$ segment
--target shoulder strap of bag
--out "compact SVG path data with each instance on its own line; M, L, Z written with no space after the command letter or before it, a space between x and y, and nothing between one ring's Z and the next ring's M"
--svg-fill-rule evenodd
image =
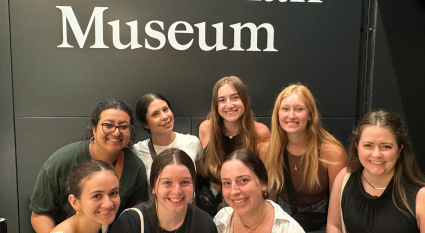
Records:
M121 214L129 210L131 210L137 212L140 218L141 228L141 233L144 233L144 224L143 215L141 211L137 208L127 208L129 209L125 209Z
M122 170L123 170L124 158L124 152L125 151L121 150L118 156L115 167L115 170L117 174L119 179L121 178Z
M157 155L152 142L152 138L151 137L148 143L149 150L151 155L153 161L157 156Z
M291 174L289 166L289 159L285 148L284 150L282 153L282 154L284 158L284 181L287 192L288 197L290 204L292 212L292 216L293 215L298 213L297 204L296 206L295 192L291 176Z
M351 174L352 173L346 172L346 174L345 174L341 190L341 203L342 201L342 196L344 188L345 187L348 180ZM340 207L341 215L341 219L342 233L347 233L346 227L344 221L343 217L342 204L340 205L341 209Z

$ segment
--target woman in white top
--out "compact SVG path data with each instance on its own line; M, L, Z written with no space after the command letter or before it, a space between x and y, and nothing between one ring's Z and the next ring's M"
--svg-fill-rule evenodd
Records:
M298 223L291 217L278 205L270 200L266 200L268 196L267 190L268 178L266 169L260 158L253 153L245 149L240 149L226 156L221 169L221 181L223 197L230 207L225 207L218 212L214 219L216 225L219 233L232 233L237 232L262 233L266 232L277 233L303 233L304 231Z
M113 165L108 162L92 159L82 163L73 169L69 175L65 184L67 191L69 194L68 200L73 208L76 212L73 216L67 219L55 227L51 232L54 233L98 233L100 229L106 233L109 225L114 221L117 211L120 205L119 188L119 181L118 176L114 169Z
M181 134L173 131L174 123L174 116L169 102L166 98L159 94L153 93L149 93L140 98L136 106L136 118L144 129L151 134L151 138L137 143L133 147L133 151L143 162L145 164L148 181L150 178L150 172L153 159L151 159L166 149L171 148L177 148L186 152L194 162L201 157L202 152L202 148L199 140L196 136ZM150 150L150 144L152 145L153 151Z

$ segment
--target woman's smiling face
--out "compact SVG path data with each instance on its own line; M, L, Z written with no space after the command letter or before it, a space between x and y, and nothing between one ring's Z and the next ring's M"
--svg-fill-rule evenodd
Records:
M155 187L152 189L152 193L156 195L158 210L159 214L163 214L169 212L179 212L186 211L187 205L191 200L193 195L194 190L194 186L191 175L188 168L186 166L178 164L172 164L165 166L159 175L155 183Z
M248 168L244 163L237 159L233 159L226 162L222 165L221 174L222 190L223 196L226 201L234 210L240 217L247 213L251 210L256 209L264 203L264 199L262 195L262 190L266 189L266 184L262 184L258 178L253 171Z

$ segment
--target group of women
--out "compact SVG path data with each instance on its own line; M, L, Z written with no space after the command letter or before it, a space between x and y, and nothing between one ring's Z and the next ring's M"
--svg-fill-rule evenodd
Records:
M136 104L136 118L144 129L150 133L151 138L133 145L134 133L134 119L132 111L121 101L110 100L100 103L93 113L86 141L73 143L58 150L47 160L41 169L31 197L31 222L36 232L100 232L193 232L248 233L271 232L344 232L425 232L425 176L420 172L400 119L395 113L383 110L374 111L366 114L354 129L351 143L346 154L342 144L322 127L313 96L306 86L299 84L289 85L277 97L272 116L271 133L265 125L255 121L246 87L238 77L232 76L220 79L214 86L210 113L199 128L199 140L194 136L173 132L174 118L169 101L159 94L146 94Z

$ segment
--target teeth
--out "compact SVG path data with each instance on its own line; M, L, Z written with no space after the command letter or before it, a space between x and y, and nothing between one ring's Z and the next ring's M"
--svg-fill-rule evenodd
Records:
M383 164L385 162L381 162L369 161L372 163L378 165Z
M171 198L169 199L173 202L179 202L184 198L176 199L171 199Z
M111 141L115 141L116 142L121 141L117 139L108 139Z
M237 204L239 204L247 200L245 199L243 199L238 201L234 200L234 202Z

